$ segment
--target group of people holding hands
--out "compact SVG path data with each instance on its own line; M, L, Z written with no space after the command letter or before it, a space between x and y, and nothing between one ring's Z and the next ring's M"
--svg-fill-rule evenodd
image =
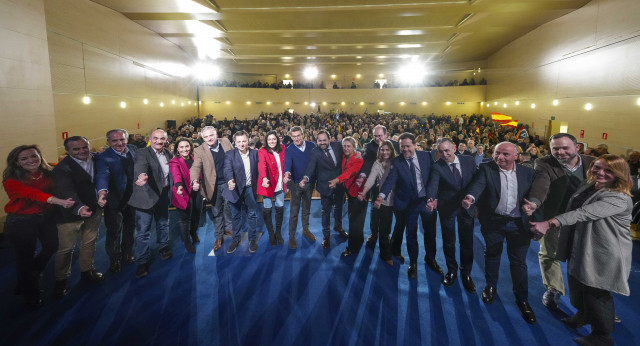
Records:
M169 205L176 207L180 236L188 253L195 253L203 200L212 206L207 210L214 224L214 252L222 248L225 234L232 239L225 251L232 255L241 242L241 232L246 228L251 253L257 252L259 236L258 217L262 216L271 246L286 244L282 232L285 194L290 193L288 248L297 249L298 216L301 210L301 235L309 242L317 241L309 223L312 192L319 191L322 211L322 249L331 248L331 229L349 240L342 256L353 256L364 246L373 249L379 243L381 260L391 266L404 260L401 251L404 235L409 256L408 277L416 278L419 249L417 233L420 218L424 231L425 263L441 276L444 286L453 286L458 278L469 293L477 290L472 278L474 217L479 219L485 244L485 286L480 296L487 305L495 299L503 245L506 241L515 301L526 323L536 323L536 317L528 301L528 279L526 257L532 239L540 242L540 269L546 290L542 301L547 308L556 310L559 297L565 293L560 261L568 261L569 294L578 313L562 320L573 329L591 323L592 334L575 340L582 344L611 344L615 315L611 293L628 295L632 245L629 233L632 207L630 192L632 183L628 164L623 158L608 154L596 158L578 154L578 143L570 133L553 134L548 142L551 155L537 158L533 168L517 164L517 144L508 140L495 145L491 160L479 160L458 150L452 138L437 138L437 150L417 150L416 136L408 131L399 135L397 141L389 139L386 127L380 124L372 129L372 140L358 153L358 142L351 136L332 142L330 133L322 129L315 134L316 143L304 139L305 131L298 125L288 129L292 143L286 147L276 131L267 132L260 150L249 148L249 134L242 129L233 134L233 144L210 125L201 129L203 144L195 148L189 137L176 140L173 153L166 149L167 133L159 128L151 132L146 149L127 144L128 132L117 128L106 133L109 148L100 154L90 153L88 140L77 135L64 141L67 156L52 169L36 145L22 145L10 151L2 182L9 197L5 233L15 247L18 283L15 294L22 294L30 307L43 305L40 277L50 258L55 254L55 298L67 295L72 253L79 237L81 279L91 282L103 281L103 276L92 264L102 215L107 229L105 245L112 274L120 271L123 264L136 263L136 278L148 276L151 259L150 240L152 221L156 224L156 246L163 261L173 257L169 242ZM440 219L446 274L436 261L436 221ZM348 229L343 228L343 207L346 195L348 208ZM364 229L370 200L370 233L365 242ZM42 249L34 255L37 242ZM456 260L456 242L460 256Z

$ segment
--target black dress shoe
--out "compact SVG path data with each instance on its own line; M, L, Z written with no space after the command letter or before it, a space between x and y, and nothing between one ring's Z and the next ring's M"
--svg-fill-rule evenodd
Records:
M451 287L454 283L457 277L456 273L450 272L448 272L444 277L442 281L443 285L447 287Z
M167 260L171 258L172 256L172 252L171 250L167 245L159 250L159 253L161 257L163 260Z
M25 294L24 299L25 299L25 303L30 307L34 308L38 308L43 306L43 300L42 291L39 290L35 293L29 294Z
M461 280L464 288L465 288L465 290L471 293L475 293L476 291L476 287L470 275L466 274L462 274L461 276Z
M324 237L322 243L322 248L325 249L329 249L330 245L330 237Z
M597 346L614 345L614 341L609 334L597 334L593 332L587 336L583 336L575 338L574 337L574 341L580 345Z
M142 278L148 275L149 273L148 269L149 269L149 263L139 264L138 266L135 274L136 278Z
M342 237L347 238L348 238L349 234L348 236L348 232L345 231L345 230L341 228L342 229L334 229L334 231L338 232Z
M440 267L435 259L431 259L426 256L425 257L425 261L430 268L435 272L441 275L444 275L444 273L441 267Z
M365 246L369 249L375 249L377 240L378 240L378 237L373 235L369 235L366 241L366 242Z
M342 257L347 257L352 255L356 253L351 251L348 248L344 250L341 254Z
M414 263L413 263L409 265L408 272L408 277L411 278L417 278L417 265Z
M68 292L67 287L67 281L68 280L65 279L61 280L56 280L54 284L54 288L53 297L56 299L60 299L67 295Z
M115 273L120 272L122 267L121 262L118 258L117 260L111 262L109 269L109 270L111 273Z
M492 302L494 299L496 292L496 291L495 287L487 285L484 289L482 293L482 298L483 302L488 304Z
M543 305L548 309L553 311L558 310L558 304L557 304L560 298L561 294L553 289L547 289L543 295L542 300Z
M525 321L530 324L536 324L536 318L534 313L530 305L525 301L517 301L518 309L519 307L522 316Z
M95 283L102 281L104 278L103 274L94 269L92 269L81 273L81 278L82 280L90 282Z
M587 324L586 318L585 318L584 314L578 312L574 315L569 317L562 318L561 321L568 327L572 329L578 329L582 327Z

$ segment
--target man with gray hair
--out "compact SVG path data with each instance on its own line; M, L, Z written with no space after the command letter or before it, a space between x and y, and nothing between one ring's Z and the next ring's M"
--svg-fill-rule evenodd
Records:
M129 204L136 208L135 260L138 266L136 272L136 278L141 278L148 275L150 256L149 243L152 220L156 222L156 240L161 258L166 261L173 256L169 244L168 210L171 200L171 192L172 180L169 170L168 162L173 158L173 154L166 149L167 133L163 130L157 129L151 132L149 147L139 150L134 161L134 173L135 183Z
M226 153L234 149L230 141L225 137L218 138L217 130L212 126L205 126L202 130L201 135L204 143L193 150L194 159L193 164L190 170L190 178L195 191L200 190L201 195L209 201L211 205L209 213L214 225L214 235L216 239L213 249L215 251L219 250L222 245L224 235L226 230L232 230L232 215L227 202L223 200L222 192L226 183L224 176L224 166ZM234 235L230 232L230 236Z
M110 259L109 272L116 273L121 270L122 262L129 263L134 263L133 251L135 224L135 208L131 207L128 203L133 190L133 176L134 160L137 147L128 143L128 132L123 129L112 129L105 134L109 148L97 156L96 165L96 189L98 193L98 205L104 208L104 220L106 228L105 246L106 252Z

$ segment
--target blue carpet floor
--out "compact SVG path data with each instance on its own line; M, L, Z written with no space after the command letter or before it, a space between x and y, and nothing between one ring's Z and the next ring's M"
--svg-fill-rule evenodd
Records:
M575 312L566 296L561 299L561 313L551 313L541 304L543 290L537 258L539 243L533 242L528 254L530 302L539 321L535 326L524 322L514 301L505 249L501 266L498 296L492 304L486 305L481 301L480 292L484 285L483 241L476 221L474 265L472 276L478 288L477 294L466 293L458 279L454 287L444 288L438 276L420 260L417 279L407 279L407 264L396 262L392 268L379 259L378 252L364 249L350 258L340 258L347 242L334 232L330 251L321 249L320 201L312 201L311 229L319 240L312 244L298 234L298 248L295 252L286 246L270 247L266 235L260 239L257 253L249 254L246 236L236 253L228 256L225 251L230 242L227 238L222 249L214 256L209 256L214 240L210 218L199 231L201 240L194 255L187 253L179 239L173 211L171 226L173 258L163 262L154 251L149 277L134 279L135 265L126 265L119 274L107 273L108 261L104 248L104 228L101 232L96 257L96 268L105 273L106 279L100 284L81 283L75 257L69 295L58 301L51 299L53 281L52 262L44 274L45 306L35 310L26 308L20 296L14 296L15 274L12 248L0 248L0 345L327 345L572 345L574 336L589 334L589 327L583 327L577 333L565 327L559 318ZM640 286L640 245L635 241L630 283L632 296L614 296L617 315L622 319L613 336L618 345L640 345L640 301L637 297ZM438 263L445 266L438 229ZM369 234L367 221L365 228L365 237ZM288 229L286 217L283 229Z

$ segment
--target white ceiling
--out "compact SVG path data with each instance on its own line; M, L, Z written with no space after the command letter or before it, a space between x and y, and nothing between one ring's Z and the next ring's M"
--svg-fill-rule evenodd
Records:
M422 61L428 61L434 64L453 64L482 61L515 39L543 24L582 7L590 0L427 0L268 0L91 0L121 13L133 21L155 32L178 45L195 57L201 52L212 51L219 55L219 62L240 71L243 67L293 65L313 63L317 65L350 66L384 65L401 63L408 56L416 56Z

